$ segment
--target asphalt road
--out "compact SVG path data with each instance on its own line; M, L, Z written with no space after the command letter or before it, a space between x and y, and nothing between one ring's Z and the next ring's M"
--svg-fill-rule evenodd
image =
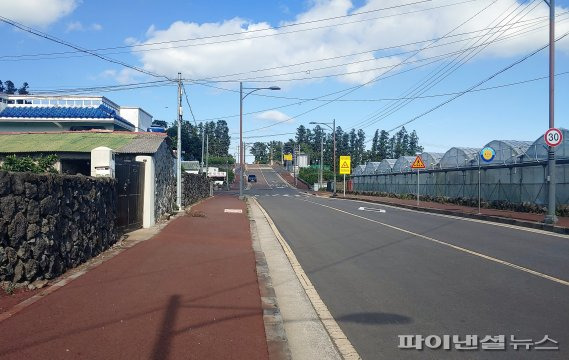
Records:
M253 183L246 194L255 196L271 217L295 253L300 263L338 323L363 359L569 359L569 237L532 230L455 218L348 200L322 198L301 193L284 185L276 173L268 168L255 169L250 167L249 172L257 175L258 183ZM504 335L506 339L505 350L486 350L478 343L478 350L456 350L451 335L476 335L480 337ZM423 350L399 348L399 335L451 336L450 350L434 349L423 346ZM558 346L559 350L514 349L511 337L539 342L547 335L559 344L546 343L540 346Z

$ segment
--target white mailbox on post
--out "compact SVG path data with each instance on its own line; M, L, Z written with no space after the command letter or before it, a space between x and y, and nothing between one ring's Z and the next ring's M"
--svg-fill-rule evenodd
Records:
M96 177L108 177L115 178L115 155L112 149L105 147L97 147L91 151L91 176Z

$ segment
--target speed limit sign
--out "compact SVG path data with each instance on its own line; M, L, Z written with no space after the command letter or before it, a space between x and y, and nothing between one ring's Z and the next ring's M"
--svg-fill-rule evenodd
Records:
M562 132L559 129L555 128L552 128L548 129L544 136L545 141L548 146L555 147L559 145L562 142L563 138Z

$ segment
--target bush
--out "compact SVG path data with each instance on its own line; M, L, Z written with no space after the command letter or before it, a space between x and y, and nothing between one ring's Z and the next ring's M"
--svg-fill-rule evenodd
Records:
M11 155L6 157L0 169L5 171L18 172L47 173L57 173L57 170L53 166L58 159L57 155L41 156L37 158L32 158L28 156L22 157L18 157L15 155Z
M298 177L308 184L311 185L318 182L319 178L319 169L313 168L307 167L309 168L300 168ZM324 169L323 174L323 181L333 180L333 172L328 170Z

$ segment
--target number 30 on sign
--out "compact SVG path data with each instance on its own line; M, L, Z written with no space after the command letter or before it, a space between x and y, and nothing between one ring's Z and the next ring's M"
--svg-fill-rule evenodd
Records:
M559 129L555 128L551 128L544 134L544 139L547 145L553 147L557 146L562 142L563 138L562 132Z

